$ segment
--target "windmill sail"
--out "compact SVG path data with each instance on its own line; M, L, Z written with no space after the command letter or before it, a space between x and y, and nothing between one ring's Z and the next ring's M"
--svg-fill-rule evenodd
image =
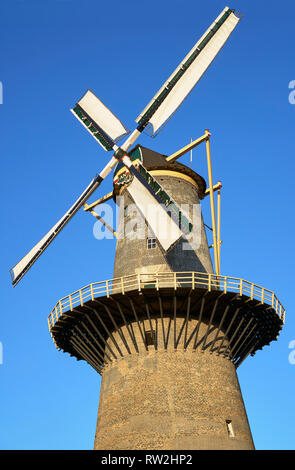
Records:
M10 270L13 286L15 286L21 279L60 232L82 206L90 196L99 186L105 177L111 170L117 162L117 161L114 157L103 170L100 174L96 176L72 206L66 213L51 229L17 264Z
M127 189L142 215L148 223L149 226L152 231L165 252L169 251L183 235L182 231L178 227L174 221L169 215L163 206L163 205L155 203L155 199L146 187L142 185L138 179L134 178Z
M185 58L142 112L137 118L138 128L151 128L152 133L156 134L178 108L200 79L227 40L232 32L239 22L240 18L235 15L233 10L226 7L200 39Z
M104 149L108 151L113 149L115 143L130 132L112 112L100 101L92 91L88 90L81 99L71 111L84 126L92 135Z
M156 237L159 241L164 251L169 251L180 238L180 237L189 235L193 228L192 224L184 213L177 205L166 191L145 168L140 162L137 166L133 165L129 156L126 155L122 160L132 173L134 177L131 183L127 188L135 203L146 220ZM117 179L113 181L116 183Z
M170 214L170 218L174 220L175 223L178 227L180 223L184 235L185 234L189 234L193 228L192 224L166 191L144 167L141 163L136 167L130 167L130 169L133 174L144 187L148 189L153 198L153 202L157 201L158 203L163 205ZM129 190L129 186L127 189Z

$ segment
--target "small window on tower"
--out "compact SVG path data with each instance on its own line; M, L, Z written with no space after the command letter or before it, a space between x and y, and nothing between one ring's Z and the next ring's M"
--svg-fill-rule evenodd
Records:
M235 437L233 429L232 422L231 420L226 420L227 430L228 431L228 435L230 438L234 438Z
M145 334L146 342L147 346L154 345L155 335L154 331L149 330L145 332Z
M147 238L147 249L152 249L156 248L156 238Z

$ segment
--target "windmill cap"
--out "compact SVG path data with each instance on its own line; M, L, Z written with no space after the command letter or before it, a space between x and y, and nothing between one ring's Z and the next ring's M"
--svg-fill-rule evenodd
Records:
M205 179L187 166L181 163L175 161L173 162L166 162L167 155L164 155L147 148L140 145L137 145L128 153L132 161L140 160L147 171L154 170L168 170L177 172L189 176L197 183L199 199L203 199L205 195L206 188L206 184ZM114 175L114 180L117 181L124 167L124 163L119 162L115 170ZM119 189L123 185L117 185L115 182L114 187L114 193L117 194Z

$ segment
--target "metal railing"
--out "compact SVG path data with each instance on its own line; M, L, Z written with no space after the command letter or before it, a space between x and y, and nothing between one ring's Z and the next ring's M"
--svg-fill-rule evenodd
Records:
M105 295L108 296L119 293L124 294L129 291L136 290L140 291L144 289L153 288L157 290L164 288L170 288L189 287L193 289L219 290L225 293L229 292L238 293L240 296L245 295L251 300L257 300L272 307L283 322L285 322L285 310L276 296L274 292L252 283L243 279L227 276L218 275L209 273L187 272L163 272L152 274L135 274L90 284L59 300L52 310L48 317L49 330L50 330L65 311L72 311L75 306L81 306L89 300L93 300L97 297Z

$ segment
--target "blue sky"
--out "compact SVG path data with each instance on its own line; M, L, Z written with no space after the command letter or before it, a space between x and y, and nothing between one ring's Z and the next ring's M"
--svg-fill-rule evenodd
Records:
M1 81L3 86L3 102L0 106L1 134L0 144L2 169L1 196L2 227L0 340L3 347L3 362L0 366L0 449L91 449L93 445L99 396L100 378L88 365L56 350L48 332L47 317L57 300L91 282L112 278L115 240L97 240L93 235L94 218L80 211L14 290L11 286L9 270L58 220L109 158L72 115L69 111L87 88L91 88L129 128L134 129L134 120L182 59L224 7L224 1L214 0L206 3L194 0L145 2L113 0L106 2L68 0L52 1L11 1L0 4ZM170 154L202 134L207 127L212 132L213 179L223 181L221 273L246 279L274 291L286 308L286 324L278 340L246 361L237 371L255 443L257 449L294 449L294 400L295 366L289 363L290 342L295 339L294 303L294 138L295 106L288 101L290 80L295 80L294 59L294 1L236 1L230 7L243 13L244 17L215 61L189 97L155 140L143 135L138 142L161 153ZM204 148L200 147L193 152L193 168L207 179ZM110 176L91 200L111 191L112 185ZM205 222L210 223L209 205L205 200L203 207ZM181 158L182 163L190 163L187 155Z

